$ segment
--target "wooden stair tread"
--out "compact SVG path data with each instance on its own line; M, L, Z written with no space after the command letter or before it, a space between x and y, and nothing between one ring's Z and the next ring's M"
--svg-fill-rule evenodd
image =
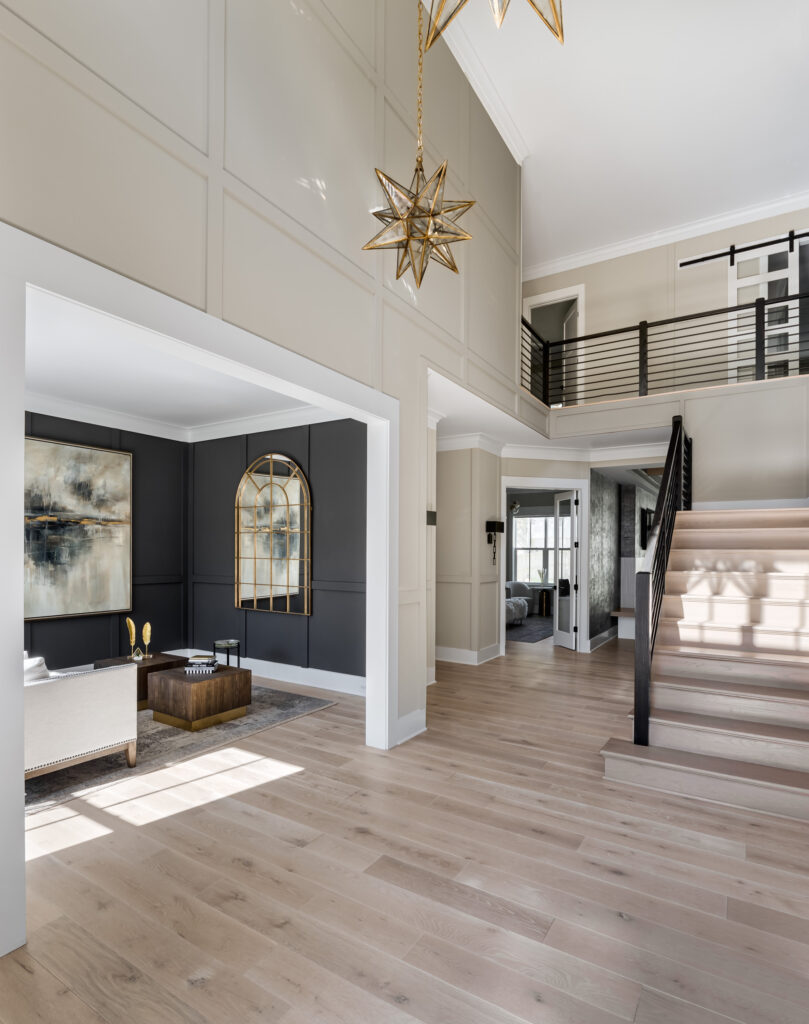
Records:
M801 701L809 702L809 678L806 689L757 685L756 683L735 682L723 680L719 678L714 679L672 676L664 674L654 674L651 686L660 685L685 690L709 692L724 695L756 699L782 701L786 703Z
M601 754L668 767L684 768L698 774L722 776L729 779L737 779L767 787L784 788L800 791L809 795L809 773L709 755L691 753L667 748L638 746L626 740L610 738L602 749Z
M733 520L752 519L759 521L763 518L768 519L772 518L783 521L797 520L809 524L809 508L804 507L765 508L728 509L702 509L677 511L676 520L678 525L704 522L715 518L721 522L733 522Z
M809 729L703 714L660 709L652 712L649 720L668 724L703 730L710 730L760 739L809 744Z
M670 626L699 626L717 630L737 631L741 628L756 631L792 635L804 635L809 636L809 629L797 629L789 627L762 624L757 622L737 625L709 620L694 621L684 618L679 618L671 616L661 616L658 623Z

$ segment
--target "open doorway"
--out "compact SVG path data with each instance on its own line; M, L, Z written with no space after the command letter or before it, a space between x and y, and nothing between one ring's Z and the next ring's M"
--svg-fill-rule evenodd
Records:
M578 646L579 542L578 514L580 507L579 491L511 487L506 489L506 530L505 639L522 643L546 643L575 650Z

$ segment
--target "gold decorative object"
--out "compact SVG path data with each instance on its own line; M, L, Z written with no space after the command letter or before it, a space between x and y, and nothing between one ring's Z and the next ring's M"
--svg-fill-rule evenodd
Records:
M238 487L235 506L235 606L242 609L311 615L311 501L308 483L301 469L291 458L271 452L257 459L248 467Z
M421 284L430 258L458 274L458 269L450 248L453 243L470 239L471 235L457 225L459 217L474 205L474 201L455 201L443 199L447 165L445 160L428 180L423 169L423 25L421 0L416 0L418 9L417 157L415 171L409 188L400 184L384 172L376 168L376 173L388 204L388 209L374 211L374 215L385 227L362 248L366 250L398 249L397 280L410 268L418 288Z
M152 631L151 623L147 622L143 625L142 633L142 637L145 648L144 657L148 659L149 655L148 650L151 641Z
M428 51L469 0L431 0L430 17L426 47ZM536 12L551 32L563 44L564 36L562 12L562 0L528 0L529 4ZM489 0L493 15L498 28L502 25L510 0Z
M134 658L135 652L135 645L137 636L135 624L131 618L127 617L125 621L127 626L131 650L130 651L130 658Z

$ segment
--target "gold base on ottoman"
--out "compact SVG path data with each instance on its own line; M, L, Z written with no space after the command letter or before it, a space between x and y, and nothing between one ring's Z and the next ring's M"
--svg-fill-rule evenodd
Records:
M246 706L244 706L192 721L179 718L156 711L153 712L153 721L189 731L197 731L242 717L246 714Z

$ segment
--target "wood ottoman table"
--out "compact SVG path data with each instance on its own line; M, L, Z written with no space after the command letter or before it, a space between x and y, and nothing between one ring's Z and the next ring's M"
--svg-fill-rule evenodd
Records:
M148 706L148 676L155 671L177 668L186 665L187 657L156 652L136 662L129 656L125 656L96 660L93 666L96 670L133 663L137 665L137 710L145 710Z
M153 719L158 722L191 731L196 731L243 716L252 699L251 692L252 676L250 670L237 667L221 666L211 675L187 675L183 668L150 672L148 679L148 705L153 711Z

